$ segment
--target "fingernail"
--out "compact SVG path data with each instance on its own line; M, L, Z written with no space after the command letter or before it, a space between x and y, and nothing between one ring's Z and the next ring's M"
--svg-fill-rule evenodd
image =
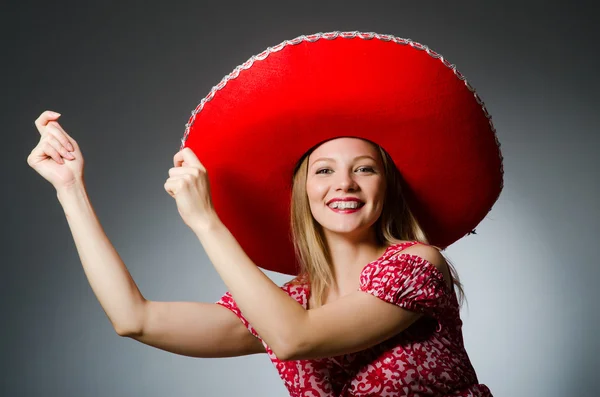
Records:
M73 150L74 152L74 148L71 143L68 143L68 150L72 152Z
M58 117L62 115L61 114L53 111L51 111L51 113L54 117Z

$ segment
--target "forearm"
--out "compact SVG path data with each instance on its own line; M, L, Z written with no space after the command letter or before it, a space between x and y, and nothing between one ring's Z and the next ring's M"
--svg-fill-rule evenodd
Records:
M220 221L215 221L208 227L197 228L194 230L212 263L231 293L240 309L262 338L278 356L288 354L293 347L289 344L296 343L297 335L302 333L302 327L306 324L307 312L303 307L268 278L251 260L246 254L230 232Z
M116 331L122 335L138 332L143 322L143 311L144 299L119 255L107 237L95 213L83 184L66 189L57 191L57 196L63 208L85 273L92 289Z

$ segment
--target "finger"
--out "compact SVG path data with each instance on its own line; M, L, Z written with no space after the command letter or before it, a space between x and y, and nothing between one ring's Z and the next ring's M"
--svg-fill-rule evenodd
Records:
M46 142L52 146L61 156L69 159L73 159L75 158L72 153L68 151L58 139L51 133L49 133L43 138Z
M175 167L181 167L184 160L182 151L180 151L176 153L173 158L173 162Z
M69 139L68 135L56 121L50 121L47 126L47 130L55 136L64 148L65 147L68 151L74 151L74 148Z
M46 156L50 157L56 162L60 164L64 164L64 161L61 156L56 149L55 149L46 141L44 141L41 145L43 152Z
M170 186L170 190L173 192L177 192L183 189L187 189L193 184L196 179L194 176L189 173L183 173L179 175L169 176L164 184Z
M185 165L199 168L205 171L205 168L199 160L193 151L188 147L186 147L180 151L175 154L174 159L174 165L177 167L185 166Z
M190 174L196 177L200 175L201 170L197 168L191 167L174 167L170 169L169 170L169 176L172 177L180 176L185 175L190 175Z
M59 113L47 110L47 111L42 112L40 116L36 119L34 123L38 130L41 135L45 132L44 128L50 120L55 120L59 118L61 114Z
M179 152L174 156L174 163L175 167L191 167L192 165L185 160L183 156L183 153Z
M176 180L170 178L165 182L164 187L165 191L172 197L176 197L176 193L179 189L179 184L177 184Z
M198 158L191 148L187 147L181 151L183 157L184 163L186 163L194 167L197 167L204 170L204 166L203 165Z

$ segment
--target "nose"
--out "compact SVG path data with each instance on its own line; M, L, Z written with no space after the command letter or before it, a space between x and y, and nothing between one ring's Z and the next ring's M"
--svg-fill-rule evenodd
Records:
M338 172L337 175L336 186L336 190L347 191L355 191L358 189L358 185L355 180L353 174L348 172Z

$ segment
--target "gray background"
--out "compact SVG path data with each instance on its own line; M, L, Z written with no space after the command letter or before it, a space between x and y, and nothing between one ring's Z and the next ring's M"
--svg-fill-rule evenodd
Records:
M86 162L86 178L92 202L105 229L147 299L214 301L226 290L194 235L181 221L174 202L162 188L190 111L231 69L267 47L302 34L339 30L375 31L412 39L433 48L458 66L486 103L496 125L505 160L505 190L474 236L459 241L446 250L463 279L469 303L463 310L465 344L481 381L489 386L496 396L600 396L597 371L600 367L597 252L599 229L598 48L592 3L514 2L347 2L197 2L46 2L14 1L2 4L1 102L3 149L2 161L2 212L0 390L1 396L284 396L286 391L266 355L227 359L193 359L170 354L116 335L86 282L67 224L52 187L26 165L26 157L40 138L32 123L45 108L62 112L61 123L81 145ZM268 273L279 284L289 277Z

